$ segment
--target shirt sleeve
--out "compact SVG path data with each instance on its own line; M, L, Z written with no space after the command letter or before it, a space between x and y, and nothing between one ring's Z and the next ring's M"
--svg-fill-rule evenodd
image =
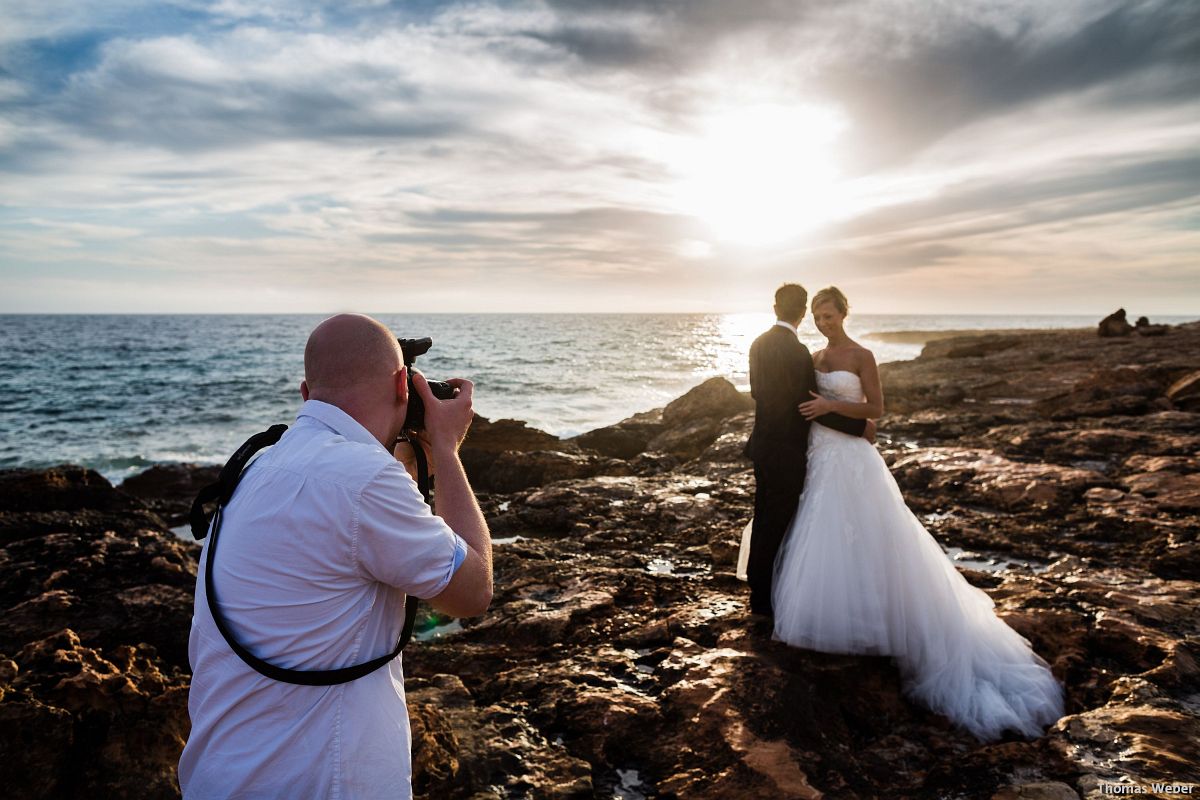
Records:
M385 467L363 490L360 499L356 554L361 571L369 578L395 587L424 600L442 592L466 557L467 545L441 518L433 514L422 498L415 483L400 463L396 462Z

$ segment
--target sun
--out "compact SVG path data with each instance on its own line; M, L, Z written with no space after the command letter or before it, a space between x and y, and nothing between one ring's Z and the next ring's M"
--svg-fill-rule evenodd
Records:
M747 245L767 245L797 237L831 218L841 204L840 177L833 155L833 145L846 126L843 117L831 109L807 106L759 105L721 112L705 122L699 135L679 148L673 160L682 179L677 185L677 205L681 211L704 220L720 240Z

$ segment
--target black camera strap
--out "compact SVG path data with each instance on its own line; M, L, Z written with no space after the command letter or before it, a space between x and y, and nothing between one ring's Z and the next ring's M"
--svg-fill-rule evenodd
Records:
M214 587L212 568L216 555L224 509L231 499L250 459L262 449L277 443L288 428L281 424L252 436L239 448L222 469L217 482L202 489L192 504L189 522L194 538L201 541L209 533L209 521L203 506L214 501L218 504L211 520L211 535L204 579L208 606L216 626L230 647L245 663L264 676L285 683L313 686L325 686L346 683L365 676L395 659L409 642L413 631L419 600L414 595L407 595L404 625L393 650L369 661L349 667L325 670L294 670L272 664L254 655L237 641L220 612ZM413 445L418 467L418 486L426 503L430 501L430 479L427 460L422 447L414 441Z

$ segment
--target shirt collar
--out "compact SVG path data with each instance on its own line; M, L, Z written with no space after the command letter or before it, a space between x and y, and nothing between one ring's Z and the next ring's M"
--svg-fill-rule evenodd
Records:
M798 331L797 326L783 320L776 319L775 325L783 327L788 329L794 334L798 335Z
M297 415L297 422L304 417L309 417L323 424L348 440L371 445L385 449L379 441L356 420L340 408L331 404L313 399L304 402Z

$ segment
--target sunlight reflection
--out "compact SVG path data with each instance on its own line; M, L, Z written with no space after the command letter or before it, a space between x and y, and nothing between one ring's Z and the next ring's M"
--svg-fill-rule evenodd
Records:
M748 356L750 347L756 337L769 328L774 321L774 317L771 313L751 312L722 315L719 321L716 340L719 349L715 356L714 370L716 374L724 374L732 379L740 390L748 390Z

